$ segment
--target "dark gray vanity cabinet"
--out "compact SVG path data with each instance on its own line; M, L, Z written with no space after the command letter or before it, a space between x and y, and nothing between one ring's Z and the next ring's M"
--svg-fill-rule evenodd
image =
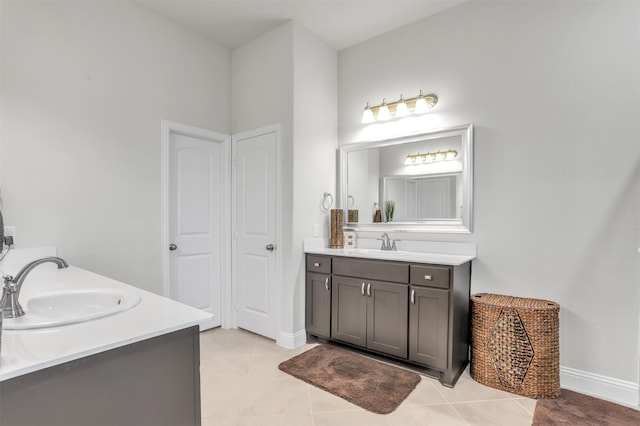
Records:
M468 333L471 262L453 266L335 256L307 255L306 312L307 334L349 344L384 355L389 355L437 374L444 385L453 386L468 363L469 338ZM327 337L327 322L330 331Z
M333 262L334 291L332 295L332 338L390 355L407 358L407 331L408 265L399 263L380 262L373 260L336 257Z
M306 326L307 332L320 337L330 338L331 310L331 290L332 284L330 275L323 274L307 273L306 278Z
M423 287L411 286L410 294L409 319L409 360L444 370L447 366L448 320L448 291Z
M307 332L319 337L330 338L331 328L331 290L332 286L331 267L331 257L321 256L307 256L306 290L305 294L306 300L306 307L305 316Z
M333 339L359 346L366 347L367 335L367 300L365 296L366 284L358 279L339 276L334 276L334 285L332 295L332 319L331 336Z
M409 336L409 360L441 369L445 369L447 365L449 307L450 266L410 265L410 275Z
M340 276L334 276L334 288L332 296L332 339L341 341L387 354L407 358L407 298L408 290L407 285L367 280Z
M469 307L471 262L453 266L414 264L410 265L409 343L409 361L440 371L440 382L448 386L453 386L468 363L469 351Z
M0 426L32 426L36 425L57 426L81 425L104 426L152 425L157 426L196 426L201 424L199 325L176 331L40 370L0 382Z
M403 358L407 358L407 303L408 289L406 285L371 281L367 291L367 348L380 352Z

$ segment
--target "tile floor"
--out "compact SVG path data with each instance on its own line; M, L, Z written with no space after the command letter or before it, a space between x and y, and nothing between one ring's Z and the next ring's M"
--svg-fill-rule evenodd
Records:
M326 426L349 426L476 425L507 426L531 425L536 401L484 386L472 380L466 371L453 389L443 387L437 380L422 376L422 380L404 402L393 412L387 415L380 415L372 413L282 372L278 368L279 363L312 347L308 345L295 350L288 350L276 345L273 341L242 330L224 330L218 328L201 333L201 380L202 426Z

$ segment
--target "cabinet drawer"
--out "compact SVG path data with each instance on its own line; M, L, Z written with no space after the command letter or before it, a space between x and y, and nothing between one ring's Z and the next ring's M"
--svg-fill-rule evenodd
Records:
M425 266L411 265L410 270L410 284L449 289L450 268L446 267Z
M388 281L402 283L407 283L409 276L409 264L382 261L376 260L355 259L340 257L333 258L333 273L336 275L348 276L381 281Z
M331 274L331 257L325 256L307 255L306 260L306 270L310 272L315 272Z

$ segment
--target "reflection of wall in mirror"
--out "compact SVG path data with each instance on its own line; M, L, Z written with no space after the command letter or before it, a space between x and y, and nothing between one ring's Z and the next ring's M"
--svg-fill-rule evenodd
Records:
M381 197L384 201L393 200L396 204L394 217L396 221L416 221L428 219L455 219L461 217L461 177L459 172L454 174L410 176L386 176L380 179Z
M348 187L348 195L353 196L353 206L348 206L354 210L359 210L360 220L364 222L372 222L374 211L373 209L374 203L379 203L378 194L379 160L379 149L369 149L366 150L350 152L348 155L347 181Z

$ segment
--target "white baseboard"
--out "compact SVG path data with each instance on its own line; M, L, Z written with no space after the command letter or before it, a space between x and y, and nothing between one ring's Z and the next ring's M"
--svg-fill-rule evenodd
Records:
M639 394L639 387L637 383L625 381L583 371L560 366L560 375L561 387L578 392L594 396L624 405L636 408L640 407Z
M278 336L276 343L281 346L288 349L295 349L302 346L306 343L306 333L305 329L304 329L294 333L289 333L281 331Z

